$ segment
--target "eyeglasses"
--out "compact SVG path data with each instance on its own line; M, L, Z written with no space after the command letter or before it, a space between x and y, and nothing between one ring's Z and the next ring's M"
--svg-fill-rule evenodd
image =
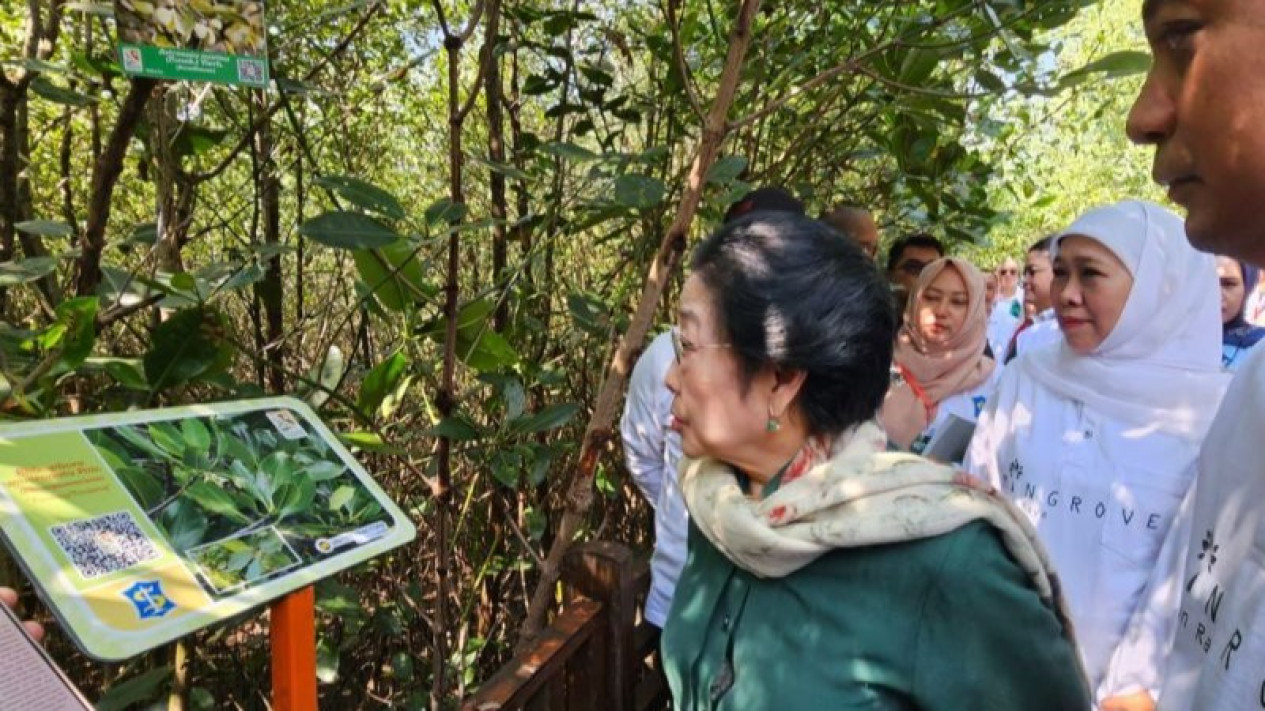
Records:
M1005 275L1014 276L1018 274L1017 269L1009 268L1005 269L999 269L998 272L999 275Z
M712 349L731 348L733 344L695 344L682 340L679 327L672 327L671 332L671 339L677 364L681 363L683 356L694 351L704 349Z
M927 263L912 259L904 261L897 265L896 269L914 277L918 277L927 265Z

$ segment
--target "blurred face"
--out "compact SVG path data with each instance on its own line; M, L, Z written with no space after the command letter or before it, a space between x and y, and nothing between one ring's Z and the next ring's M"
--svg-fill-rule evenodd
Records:
M921 336L929 345L942 346L947 344L963 329L968 311L970 298L965 281L957 269L951 266L942 270L918 296L917 313L917 323Z
M1265 263L1265 211L1258 209L1265 198L1265 96L1265 3L1257 0L1145 0L1143 12L1146 33L1153 55L1152 67L1128 118L1127 131L1134 142L1155 145L1153 178L1167 187L1170 199L1188 209L1186 228L1191 244L1202 250L1232 256L1260 265Z
M767 391L773 376L764 372L757 374L744 393L740 364L721 329L715 310L712 293L698 276L692 276L684 283L678 315L679 357L666 376L665 383L675 397L672 406L672 428L680 433L683 453L690 457L707 456L733 464L749 460L752 449L759 449L766 438L765 426L771 409Z
M1041 251L1034 251L1027 254L1023 272L1025 281L1024 302L1025 311L1030 317L1034 316L1051 307L1050 289L1053 276L1052 263L1049 252Z
M1018 285L1019 273L1019 268L1017 262L1013 259L1007 258L998 269L997 272L1000 293L1008 298L1014 295Z
M879 241L879 234L873 217L868 213L862 213L854 218L855 225L852 234L863 251L872 259L876 259Z
M1061 239L1058 257L1054 260L1051 294L1058 321L1068 345L1078 354L1086 355L1095 351L1113 330L1122 313L1133 284L1132 275L1115 254L1097 241L1084 236L1072 235Z
M1232 258L1217 257L1217 271L1221 289L1221 314L1223 324L1233 320L1242 310L1245 297L1245 291L1242 270L1238 262Z
M998 288L997 278L995 274L990 273L984 275L985 281L985 313L991 313L995 304Z
M889 273L889 280L903 288L909 294L912 290L924 267L942 256L934 248L914 246L908 246L903 251L895 265L893 271Z

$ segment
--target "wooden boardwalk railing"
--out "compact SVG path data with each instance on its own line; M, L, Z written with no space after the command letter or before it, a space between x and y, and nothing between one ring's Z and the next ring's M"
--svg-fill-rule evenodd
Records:
M565 559L561 578L566 602L563 610L531 646L499 670L462 704L463 711L523 710L574 711L656 711L668 708L668 692L657 667L658 630L639 619L639 611L649 587L649 566L621 544L600 541L578 545Z

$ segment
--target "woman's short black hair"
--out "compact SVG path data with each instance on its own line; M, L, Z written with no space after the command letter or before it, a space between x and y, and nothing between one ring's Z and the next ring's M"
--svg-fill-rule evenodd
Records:
M888 388L895 324L889 285L860 248L817 220L787 213L757 212L725 225L699 245L693 257L692 269L711 293L722 331L741 363L745 387L764 365L805 371L806 378L796 400L813 434L834 435L874 417Z

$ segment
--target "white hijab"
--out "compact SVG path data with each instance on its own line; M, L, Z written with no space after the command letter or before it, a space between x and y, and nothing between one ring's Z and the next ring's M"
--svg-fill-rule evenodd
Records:
M1057 346L1031 351L1017 362L1023 375L1029 375L1055 392L1124 422L1198 443L1205 435L1229 380L1220 367L1221 335L1220 294L1213 256L1197 252L1187 243L1183 220L1171 212L1147 201L1127 201L1089 211L1056 237L1052 255L1056 256L1063 237L1076 234L1094 239L1117 255L1135 279L1120 318L1108 337L1089 355L1077 355L1063 339Z

